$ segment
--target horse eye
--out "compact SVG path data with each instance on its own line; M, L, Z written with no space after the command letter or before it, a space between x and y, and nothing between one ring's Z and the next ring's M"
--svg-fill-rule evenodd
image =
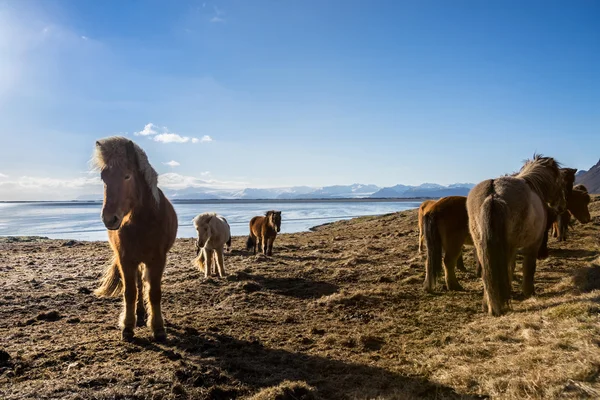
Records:
M126 180L128 180L132 177L130 175L126 175L124 178Z

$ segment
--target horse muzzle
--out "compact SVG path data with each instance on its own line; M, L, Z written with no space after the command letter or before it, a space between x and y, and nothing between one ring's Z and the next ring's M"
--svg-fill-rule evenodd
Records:
M103 213L102 218L103 222L105 226L108 230L118 230L120 227L122 222L122 218L121 218L116 215L104 215Z

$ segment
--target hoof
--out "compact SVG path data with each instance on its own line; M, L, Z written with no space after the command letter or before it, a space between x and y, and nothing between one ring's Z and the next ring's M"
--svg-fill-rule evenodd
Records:
M450 285L448 288L449 291L464 291L464 288L459 284L453 284L455 285Z
M167 338L166 332L164 328L162 329L158 329L153 332L155 342L165 342Z
M122 340L128 342L129 342L133 341L134 337L134 332L132 328L124 328L122 331Z

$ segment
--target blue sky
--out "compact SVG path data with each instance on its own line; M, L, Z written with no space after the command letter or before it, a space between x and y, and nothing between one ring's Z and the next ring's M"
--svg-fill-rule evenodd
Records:
M518 170L523 160L537 151L555 157L566 165L586 170L600 159L600 1L422 1L286 0L188 1L0 0L0 199L54 199L99 190L97 174L88 174L88 163L96 139L115 134L126 134L146 150L153 165L162 175L162 186L265 187L370 183L379 185L474 182Z

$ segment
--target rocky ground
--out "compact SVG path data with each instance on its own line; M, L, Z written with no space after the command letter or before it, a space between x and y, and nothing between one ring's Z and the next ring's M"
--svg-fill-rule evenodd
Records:
M0 399L227 399L232 398L285 399L538 398L600 398L600 390L600 214L600 198L591 203L593 221L586 225L575 225L566 244L550 240L550 258L538 263L535 298L524 300L519 297L520 267L514 284L512 312L496 319L481 312L482 283L475 277L473 258L468 248L465 262L469 271L458 275L465 292L447 292L440 284L435 295L423 292L424 256L417 254L418 234L415 210L378 217L364 217L319 227L313 232L278 235L273 257L253 256L244 250L245 237L234 237L232 252L226 256L227 278L205 280L191 262L195 253L192 239L178 239L170 254L164 280L163 306L169 338L165 344L152 343L149 328L137 328L134 343L121 342L117 322L122 300L96 298L92 292L112 254L107 243L28 239L0 241Z

